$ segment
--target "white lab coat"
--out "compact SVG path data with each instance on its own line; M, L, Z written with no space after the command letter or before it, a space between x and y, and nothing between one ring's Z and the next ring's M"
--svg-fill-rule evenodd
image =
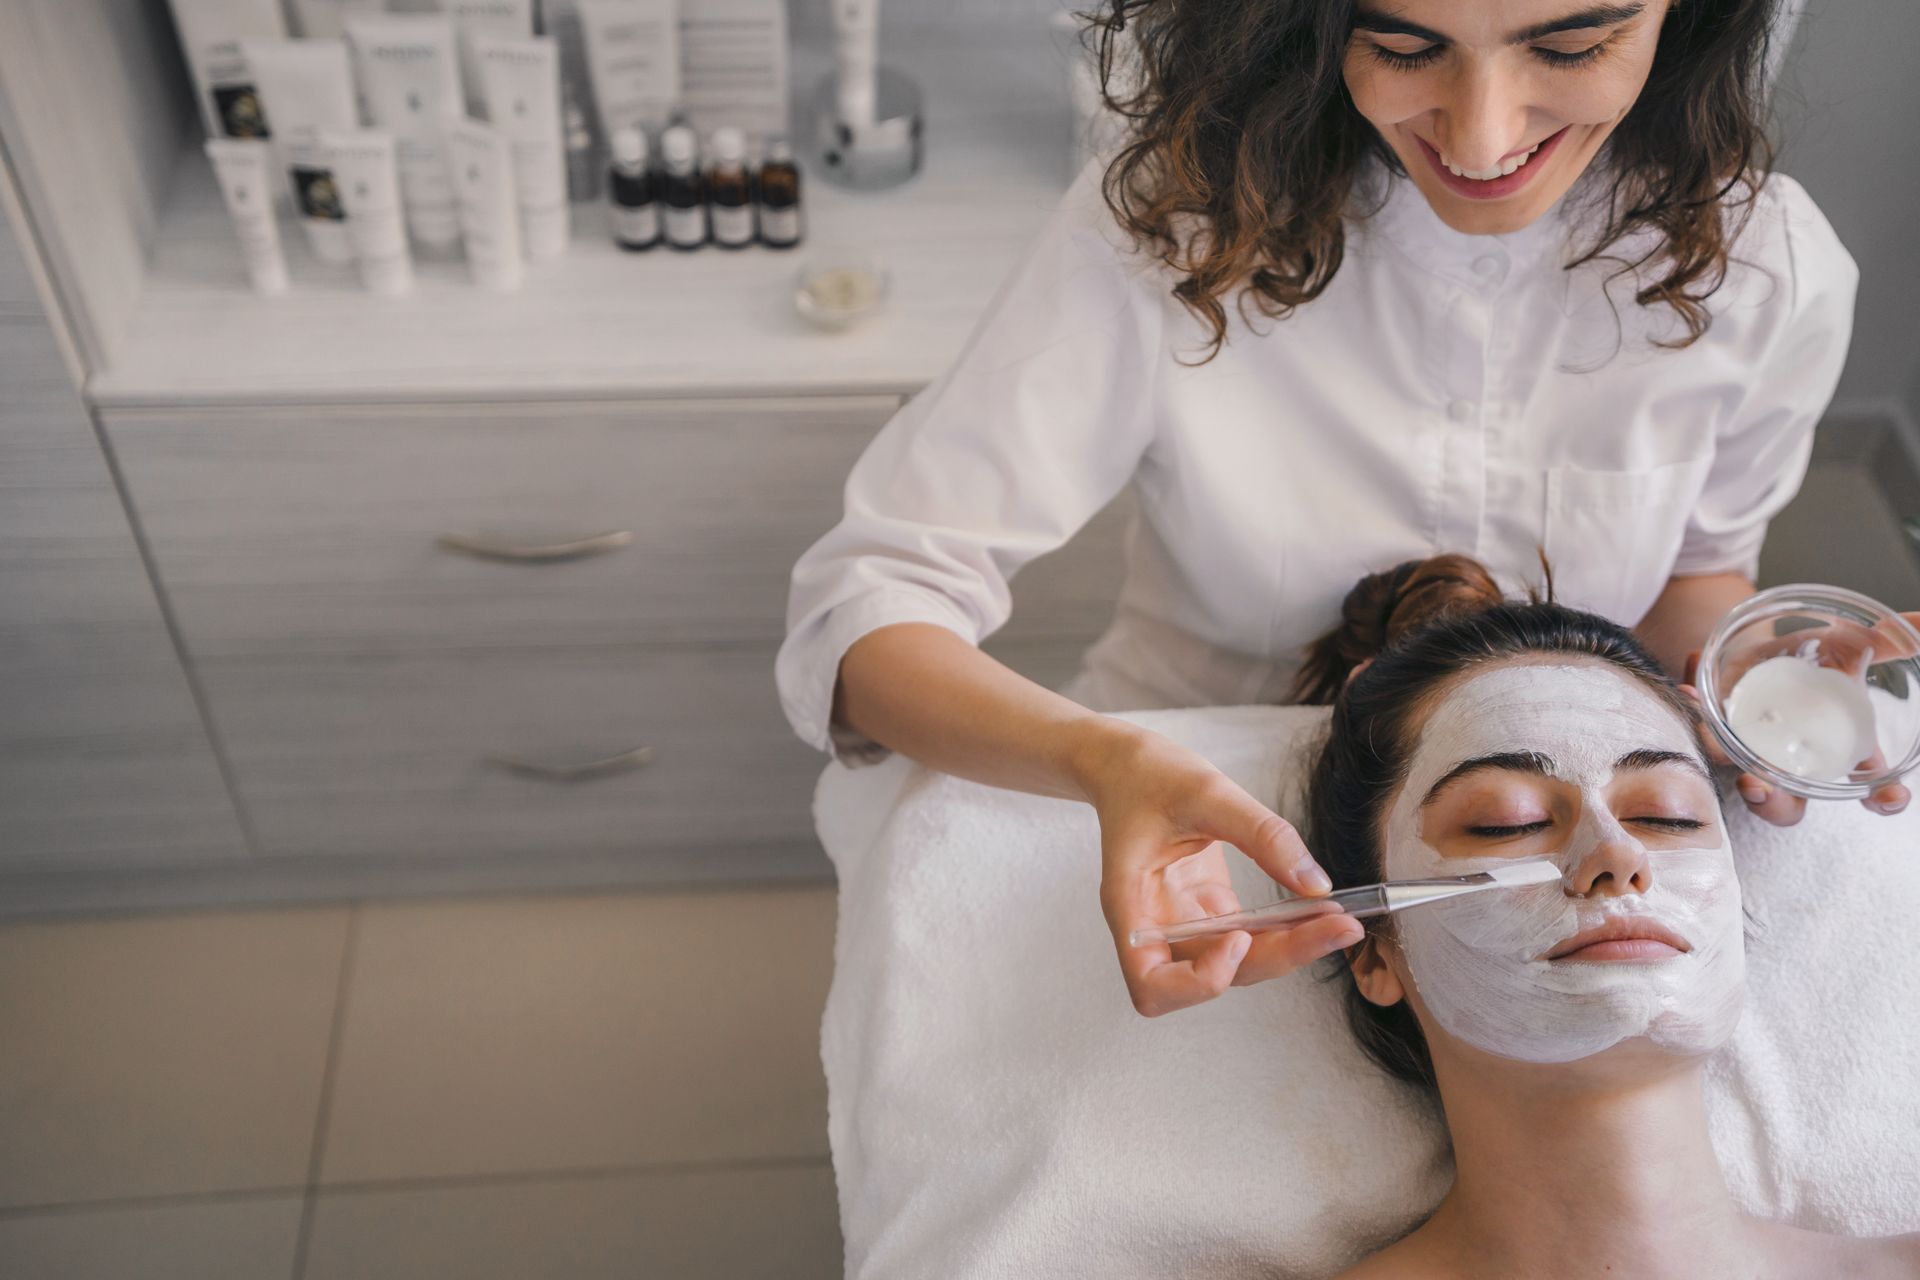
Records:
M954 365L891 418L850 472L843 519L796 562L776 676L784 711L802 739L850 764L882 758L879 744L828 723L833 687L844 650L871 629L904 620L941 624L976 645L1010 618L1009 580L1029 561L1063 544L1129 482L1138 500L1114 622L1063 691L1098 711L1282 701L1307 643L1336 624L1341 600L1363 575L1443 551L1474 554L1512 591L1540 580L1537 547L1547 552L1559 600L1632 626L1673 575L1754 571L1767 523L1801 484L1816 423L1835 390L1850 337L1858 268L1802 186L1776 173L1755 203L1704 337L1686 350L1653 349L1647 339L1684 332L1670 307L1636 304L1632 276L1601 286L1618 262L1559 268L1590 245L1595 167L1545 216L1506 236L1467 236L1447 227L1411 182L1371 170L1331 286L1284 321L1232 318L1226 347L1198 366L1206 331L1169 292L1173 276L1131 249L1099 197L1099 162L1088 166L984 316ZM1640 234L1611 251L1629 261L1652 242Z

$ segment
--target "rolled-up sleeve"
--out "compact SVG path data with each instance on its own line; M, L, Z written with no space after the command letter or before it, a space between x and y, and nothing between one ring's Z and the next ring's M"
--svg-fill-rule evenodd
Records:
M1089 165L995 298L951 369L891 418L858 459L845 485L843 519L802 554L792 572L784 640L776 659L776 680L784 713L801 739L847 764L872 763L889 750L830 718L841 658L856 639L880 627L901 622L933 622L977 646L1009 619L1011 580L1025 563L1063 544L1127 484L1152 436L1151 396L1161 316L1150 267L1130 254L1100 200L1097 166Z
M1705 487L1688 522L1673 574L1688 575L1736 572L1755 579L1768 523L1796 494L1805 476L1815 429L1838 385L1850 342L1859 272L1856 264L1814 202L1794 179L1774 175L1775 196L1753 216L1778 220L1761 241L1773 251L1763 254L1788 295L1780 320L1760 335L1749 355L1747 391L1719 434Z

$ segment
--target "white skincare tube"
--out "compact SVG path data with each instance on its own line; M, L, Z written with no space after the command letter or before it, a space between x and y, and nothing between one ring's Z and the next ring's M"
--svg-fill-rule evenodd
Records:
M358 127L352 77L346 46L338 40L248 41L243 41L243 51L256 78L264 105L274 123L274 140L292 186L295 208L315 256L332 265L352 262L354 253L347 237L344 212L317 136L321 130L347 131Z
M460 223L443 134L445 120L464 111L453 23L441 14L349 18L347 27L373 123L393 133L397 148L403 201L412 235L422 246L438 251L452 250L460 241Z
M578 0L578 11L584 34L595 105L608 137L626 126L654 132L664 128L680 95L679 0Z
M485 119L487 110L476 41L482 37L529 38L534 35L533 8L532 0L442 0L440 7L455 20L468 113Z
M781 0L683 0L680 19L681 102L688 121L702 134L729 125L762 137L789 133L789 42L787 28L787 5Z
M336 38L345 34L347 23L353 15L382 13L389 7L387 0L293 0L292 7L301 36L309 38Z
M446 133L469 264L475 282L486 288L509 291L520 285L524 272L512 147L505 135L487 124L459 118L447 124Z
M285 293L290 285L274 212L274 196L280 173L272 144L264 140L213 138L204 143L226 205L232 217L253 289L263 294Z
M208 137L268 137L268 127L251 72L239 44L245 39L284 39L287 31L279 0L170 0L175 22L196 91L196 96Z
M484 37L476 41L491 122L511 139L526 253L534 261L563 254L569 237L566 162L560 110L560 90L557 47L549 37L518 40Z
M876 115L878 58L878 0L832 0L835 36L837 105L841 121L854 125L872 125Z
M346 133L323 132L320 136L347 215L347 230L363 285L373 292L391 296L411 292L413 275L402 211L395 141L389 132L378 130L363 130Z

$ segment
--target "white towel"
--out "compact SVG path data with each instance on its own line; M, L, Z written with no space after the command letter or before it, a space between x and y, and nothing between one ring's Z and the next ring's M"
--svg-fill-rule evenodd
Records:
M978 786L892 757L877 766L828 766L815 797L815 820L841 879L836 971L822 1028L831 1139L850 1278L1303 1277L1327 1276L1410 1229L1437 1203L1451 1177L1443 1126L1421 1093L1388 1079L1362 1056L1344 1025L1337 987L1305 972L1152 1021L1131 1010L1098 907L1098 824L1087 806ZM1904 940L1920 897L1920 823L1829 803L1788 831L1733 814L1733 837L1752 914L1749 1006L1736 1040L1710 1070L1711 1129L1737 1199L1756 1213L1862 1235L1920 1229L1920 952ZM1319 708L1239 707L1122 714L1195 749L1289 818L1299 814L1297 755L1325 721ZM1229 853L1243 903L1278 896L1250 861Z

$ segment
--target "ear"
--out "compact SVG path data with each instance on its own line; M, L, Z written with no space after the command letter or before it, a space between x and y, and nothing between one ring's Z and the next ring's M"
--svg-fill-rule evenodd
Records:
M1383 1007L1389 1007L1404 1001L1406 994L1404 986L1386 959L1382 938L1376 933L1369 932L1363 941L1349 953L1349 965L1359 991L1370 1002Z
M1371 664L1373 657L1368 657L1357 664L1348 672L1343 682L1343 688Z

